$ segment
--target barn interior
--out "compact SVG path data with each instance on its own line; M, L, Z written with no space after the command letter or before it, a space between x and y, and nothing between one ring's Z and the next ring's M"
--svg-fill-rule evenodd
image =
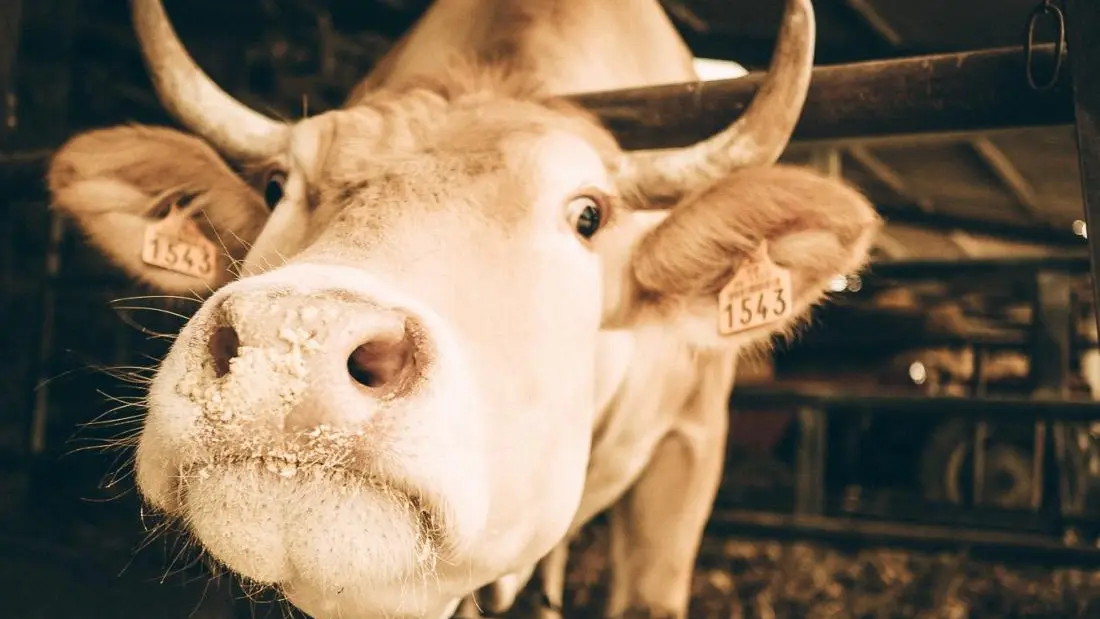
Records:
M1094 31L1062 60L1055 3L1038 0L817 0L817 66L807 112L782 160L845 178L871 197L887 221L868 270L838 277L829 302L798 337L741 363L731 403L732 426L726 472L696 569L690 617L727 617L1100 617L1100 408L1100 365L1082 169L1081 88L1072 86L1083 57L1100 67L1100 39ZM0 475L0 618L218 619L297 616L271 592L253 591L213 568L186 540L144 520L124 447L140 425L142 381L196 305L151 298L106 263L65 220L50 212L43 176L53 150L80 130L130 122L179 126L162 108L146 74L125 3L112 0L11 0L0 4L0 165L2 245ZM166 7L181 38L202 68L233 96L274 116L292 119L334 107L425 10L430 0L166 0ZM672 146L690 141L737 115L770 60L782 10L780 0L661 0L696 57L737 63L718 66L719 79L747 70L747 77L647 92L583 96L628 147ZM565 614L598 617L606 596L607 562L603 523L595 522L573 544ZM1098 12L1083 0L1067 0L1070 10ZM511 612L516 618L532 611L526 598Z

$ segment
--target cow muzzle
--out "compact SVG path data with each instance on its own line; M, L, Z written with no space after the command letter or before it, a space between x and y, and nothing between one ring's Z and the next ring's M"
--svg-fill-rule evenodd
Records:
M443 415L431 394L437 356L426 326L416 313L358 289L331 285L309 286L272 275L238 281L212 296L186 327L158 374L150 393L151 412L147 430L165 415L194 424L189 432L172 431L188 437L179 457L183 468L215 464L250 462L289 478L300 469L355 472L377 471L395 441L409 437L409 427Z
M184 328L150 387L148 414L139 443L136 461L139 489L152 505L184 520L206 549L233 569L260 582L278 583L307 597L343 582L395 587L427 569L440 556L453 556L471 546L485 527L489 504L482 400L475 394L464 354L441 317L357 269L300 263L232 283L211 296Z
M260 288L226 296L212 310L192 345L201 349L202 374L213 381L190 393L209 415L231 418L248 412L240 407L269 409L263 420L280 433L314 432L321 429L355 433L367 430L379 412L397 407L423 386L432 355L424 329L408 312L383 307L347 292L334 290L305 293ZM238 410L228 410L235 402Z

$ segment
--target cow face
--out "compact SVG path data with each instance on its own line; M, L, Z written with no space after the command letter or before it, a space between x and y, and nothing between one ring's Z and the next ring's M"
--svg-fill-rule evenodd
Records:
M792 168L746 167L704 177L653 159L627 161L610 135L583 113L565 104L522 96L504 84L472 80L440 88L387 89L345 108L262 134L247 114L234 124L220 117L202 132L223 151L244 156L255 143L266 142L261 185L247 186L200 140L172 131L124 127L78 135L56 155L49 177L55 204L74 217L95 244L135 277L168 292L215 289L180 333L152 383L136 461L138 487L151 504L182 521L212 556L248 579L279 586L291 601L316 617L442 617L468 591L537 560L563 537L581 498L592 432L598 337L602 329L661 329L695 347L743 347L786 329L821 297L831 276L861 265L879 220L866 200L840 183ZM790 311L780 322L732 336L719 336L718 291L763 240L773 261L791 272ZM185 212L198 218L209 241L223 241L216 260L225 272L202 281L142 263L141 231L181 187L190 196ZM159 4L133 3L138 18ZM657 211L651 197L674 198ZM789 93L774 86L763 89L789 99Z
M153 381L136 465L139 488L152 505L185 520L215 558L256 581L278 583L307 610L324 599L418 615L432 612L427 591L456 597L479 580L536 558L563 535L580 498L590 441L596 337L601 322L602 274L595 236L629 214L603 162L619 152L611 139L586 119L519 100L446 99L419 91L316 117L296 126L285 155L269 163L264 195L274 210L260 234L245 238L244 277L214 292L182 331ZM207 152L181 135L122 128L76 138L54 162L56 199L86 223L100 220L69 200L81 194L83 168L103 162L83 155L112 144L146 159L161 146ZM111 255L140 256L142 213L114 214L137 233L96 237ZM143 176L132 190L160 195L173 185L192 186L211 170L210 160L174 178ZM152 285L178 292L177 274L124 262ZM212 222L239 206L228 200L204 206ZM233 231L213 225L212 239L261 228L260 217ZM163 173L183 158L175 151L160 164ZM250 207L259 194L246 193Z
M819 298L832 275L859 265L876 222L873 209L852 190L807 171L784 168L747 169L701 188L670 211L643 210L610 171L618 150L608 135L575 111L476 95L449 101L423 90L373 104L329 113L297 124L285 156L269 165L267 196L274 210L264 226L258 191L215 202L194 198L212 222L233 222L233 212L253 214L238 224L215 224L218 238L254 231L239 279L213 292L183 330L156 374L137 457L138 487L153 505L184 520L211 554L251 580L279 584L293 601L318 616L356 615L366 609L412 615L431 614L437 604L541 555L562 537L580 499L591 437L597 337L601 327L675 329L698 346L739 346L765 338L791 321L735 338L718 336L717 291L760 239L768 239L774 261L792 270L798 314ZM111 255L140 255L140 235L100 234L106 216L135 229L146 223L143 212L94 212L83 201L88 184L118 183L136 195L157 196L171 186L240 183L195 140L173 133L121 128L80 136L59 153L53 167L55 197ZM179 292L177 274L123 261L141 280ZM111 142L135 156L109 171L91 154ZM173 151L160 176L134 177L132 165ZM182 160L202 162L186 170L167 166Z
M601 263L592 239L623 207L599 153L614 144L575 119L517 101L446 102L429 93L415 93L381 105L334 112L297 125L280 169L285 175L281 198L242 265L247 276L215 293L186 327L154 381L137 467L139 484L155 506L185 516L200 539L233 569L262 581L279 583L305 609L334 600L419 615L436 611L429 593L435 587L454 598L484 578L538 557L562 536L580 499L590 440L596 336L601 320ZM244 534L237 523L264 523Z

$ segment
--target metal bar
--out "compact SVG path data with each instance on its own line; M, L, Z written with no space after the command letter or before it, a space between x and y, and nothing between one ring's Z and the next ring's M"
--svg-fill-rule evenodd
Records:
M997 397L977 398L950 396L931 396L912 393L900 393L882 389L864 390L825 385L792 384L788 381L779 381L768 385L743 385L734 390L729 405L753 410L782 412L804 406L827 408L832 415L849 408L868 408L878 415L905 415L950 416L967 418L976 417L1008 422L1030 422L1036 419L1083 422L1100 421L1100 410L1095 401L1079 399L1032 399Z
M1032 463L1032 491L1030 499L1030 507L1037 512L1042 508L1044 499L1044 485L1042 481L1045 470L1047 437L1048 424L1042 420L1034 422L1033 458Z
M1002 48L819 67L814 69L807 100L794 134L794 140L832 140L857 137L1069 124L1074 119L1069 77L1063 74L1052 89L1040 92L1029 89L1025 79L1025 56L1021 47ZM763 80L762 71L738 79L688 83L574 95L569 98L595 113L627 149L646 149L682 146L704 139L727 127L743 113ZM1054 55L1053 43L1035 48L1035 55L1048 62Z
M988 421L983 419L971 418L971 429L973 440L972 481L971 504L976 505L982 504L984 497L984 483L986 475L986 444L990 434ZM987 353L983 346L974 346L974 362L975 366L973 371L971 395L978 397L985 397L986 391L985 369Z
M824 175L834 178L841 178L841 154L839 149L828 147L816 149L811 157L811 165L820 171Z
M1087 226L1092 231L1100 229L1100 61L1100 4L1092 0L1067 0L1065 8L1067 45L1073 85L1073 98L1083 199ZM1096 307L1100 307L1100 234L1093 234L1088 237L1093 279L1093 297ZM1100 327L1100 312L1096 312L1096 321Z
M1035 294L1032 315L1031 377L1035 385L1034 398L1065 398L1068 393L1069 355L1071 319L1069 315L1073 282L1065 274L1046 272L1035 273ZM1035 421L1035 439L1032 466L1032 506L1054 516L1059 516L1058 487L1048 483L1046 471L1060 472L1054 447L1054 435L1046 419Z
M1032 331L1031 379L1035 382L1033 396L1037 398L1065 398L1069 395L1070 375L1071 336L1074 323L1072 314L1073 302L1073 278L1063 273L1041 271L1035 274L1035 294ZM1060 527L1062 512L1062 489L1061 478L1065 475L1066 451L1059 448L1057 439L1065 437L1065 424L1056 422L1048 429L1049 420L1041 419L1036 424L1036 441L1033 465L1033 484L1040 487L1032 492L1032 505L1038 497L1038 507Z
M1043 515L1030 510L998 507L994 505L966 506L961 504L926 500L919 495L897 488L870 487L864 490L862 500L835 515L851 516L889 522L952 527L975 528L986 530L1051 535L1050 527ZM776 513L793 513L782 505L763 499L751 504L746 501L727 500L726 495L720 494L715 507L734 509L748 509ZM1067 521L1082 525L1088 528L1096 524L1097 512L1093 512L1067 517Z
M798 433L795 494L795 508L799 513L814 514L823 514L825 505L825 478L827 439L827 411L812 407L800 407L797 414ZM842 157L838 148L824 148L814 152L811 163L823 174L831 178L838 179L842 178Z
M1031 365L1031 377L1034 382L1033 397L1037 399L1066 399L1069 395L1071 338L1074 321L1072 314L1072 298L1074 278L1065 272L1044 269L1035 274L1035 298L1033 310Z
M824 410L808 407L800 407L797 416L799 431L797 454L795 486L795 508L798 513L819 515L824 513L825 495L824 491L827 441L826 433L827 427L827 419Z
M957 527L924 525L908 523L900 524L863 519L781 514L742 510L715 509L708 524L708 533L725 536L782 537L873 546L895 546L926 550L967 548L973 557L987 558L1009 563L1100 566L1100 549L1086 545L1069 546L1045 536Z

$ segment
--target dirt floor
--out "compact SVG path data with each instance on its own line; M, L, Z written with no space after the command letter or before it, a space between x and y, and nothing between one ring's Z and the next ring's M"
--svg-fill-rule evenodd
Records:
M1100 619L1100 570L1091 571L1014 567L971 561L959 555L876 550L847 553L812 544L709 539L703 545L693 583L690 619L903 619L994 619L1074 617ZM224 579L212 583L200 566L180 573L180 563L188 563L174 546L154 543L134 556L133 550L147 537L134 523L125 527L130 533L119 537L106 532L121 518L95 518L59 536L57 526L41 518L36 525L5 523L0 540L0 619L278 619L303 616L276 605L250 603ZM565 619L599 619L603 614L607 583L606 527L594 524L575 543L569 571ZM508 614L510 619L530 619L529 597ZM85 512L98 515L104 506Z
M1080 617L1100 618L1100 570L1092 571L1015 567L973 561L956 554L930 554L882 549L845 553L814 544L706 539L703 545L693 583L690 619L987 619ZM576 541L569 576L566 617L600 617L606 594L606 528L593 526Z

